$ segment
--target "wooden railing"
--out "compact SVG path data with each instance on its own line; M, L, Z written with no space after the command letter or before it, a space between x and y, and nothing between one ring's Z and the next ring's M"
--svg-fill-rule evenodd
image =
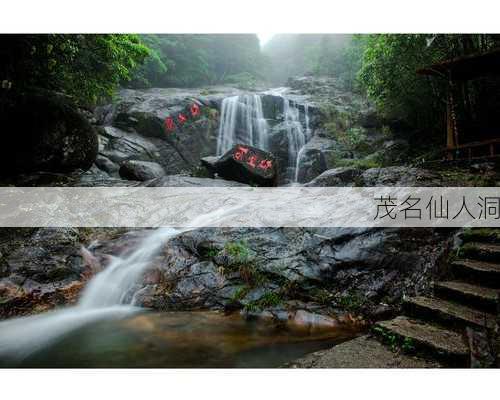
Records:
M450 160L477 159L491 158L500 156L500 154L497 150L497 145L500 145L500 138L498 138L489 140L472 142L451 147L445 148L446 159ZM482 148L483 146L486 151L479 155L474 155L474 149ZM466 152L465 156L461 156L462 151Z

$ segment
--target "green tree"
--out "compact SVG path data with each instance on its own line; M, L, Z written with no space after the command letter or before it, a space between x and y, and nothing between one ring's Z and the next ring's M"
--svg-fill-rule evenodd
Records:
M150 56L136 74L130 86L137 87L189 87L235 81L242 77L260 78L263 63L257 35L243 34L221 34L217 35L197 34L168 35L142 35L141 39L151 50Z
M122 83L131 79L133 73L149 54L149 50L141 42L137 35L105 34L87 35L52 34L48 35L0 35L0 51L3 62L0 66L0 76L2 80L7 80L12 83L12 90L19 91L41 88L59 91L71 96L81 105L93 105L103 98L111 96L116 88Z
M472 53L486 51L499 45L498 35L465 35L383 34L376 34L365 37L365 48L359 73L359 80L369 96L384 114L392 118L404 119L418 131L422 132L421 138L435 137L431 133L436 130L442 131L444 122L443 118L446 81L438 79L426 78L416 74L417 69L441 61Z

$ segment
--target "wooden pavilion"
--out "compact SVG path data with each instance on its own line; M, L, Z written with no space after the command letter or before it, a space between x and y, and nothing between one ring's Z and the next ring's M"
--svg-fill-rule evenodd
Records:
M445 154L447 160L468 159L476 159L500 156L500 48L486 53L469 55L441 62L418 70L417 74L439 77L447 81L447 105L446 120L447 134Z

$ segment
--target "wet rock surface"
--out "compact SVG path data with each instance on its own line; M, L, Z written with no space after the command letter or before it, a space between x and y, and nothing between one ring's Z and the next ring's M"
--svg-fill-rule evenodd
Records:
M145 181L153 179L158 178L165 175L165 172L163 168L160 164L152 162L130 160L123 163L119 169L119 173L121 177L129 180L141 181Z
M214 174L228 180L258 186L277 186L278 174L277 161L273 154L253 147L241 144L237 144L233 148L217 159L209 158L202 159L202 162L211 174Z
M87 230L75 228L2 228L0 235L1 240L0 245L2 272L0 279L0 317L28 314L46 310L58 305L69 304L75 302L84 282L95 273L89 259L85 260L82 256L81 249L82 242L87 241ZM110 229L106 231L97 229L94 234L98 236L103 233L104 237L111 236L118 230Z
M446 247L436 245L446 241L447 233L427 230L304 229L201 229L189 232L170 240L156 258L144 279L135 289L135 302L140 305L162 310L200 310L207 309L242 310L244 315L288 320L298 310L324 315L337 316L350 312L371 318L381 314L381 306L385 314L397 308L403 294L421 293L429 290L429 277L433 275ZM105 264L110 255L118 255L132 248L147 231L137 231L112 240L93 244L92 253Z

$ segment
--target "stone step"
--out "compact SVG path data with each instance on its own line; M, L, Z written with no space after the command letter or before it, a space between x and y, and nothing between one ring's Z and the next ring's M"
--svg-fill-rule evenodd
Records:
M500 288L500 264L490 262L467 259L456 260L451 263L453 274L465 280L479 283L487 287Z
M410 298L405 300L403 305L408 314L421 319L443 324L449 326L462 329L467 326L483 328L493 329L495 325L495 316L492 314L442 299L421 296Z
M492 262L496 262L500 263L500 245L491 243L471 242L464 244L461 248L460 253L464 258L482 261Z
M425 353L447 364L459 367L463 367L467 366L469 358L469 350L462 334L420 321L409 318L405 316L399 316L391 320L379 322L375 325L383 330L382 336L387 338L387 335L395 335L401 339L408 340L414 348L414 351Z
M459 281L443 281L434 284L434 292L437 297L447 300L455 301L468 306L472 306L488 312L495 313L497 308L497 301L500 290L490 288Z

